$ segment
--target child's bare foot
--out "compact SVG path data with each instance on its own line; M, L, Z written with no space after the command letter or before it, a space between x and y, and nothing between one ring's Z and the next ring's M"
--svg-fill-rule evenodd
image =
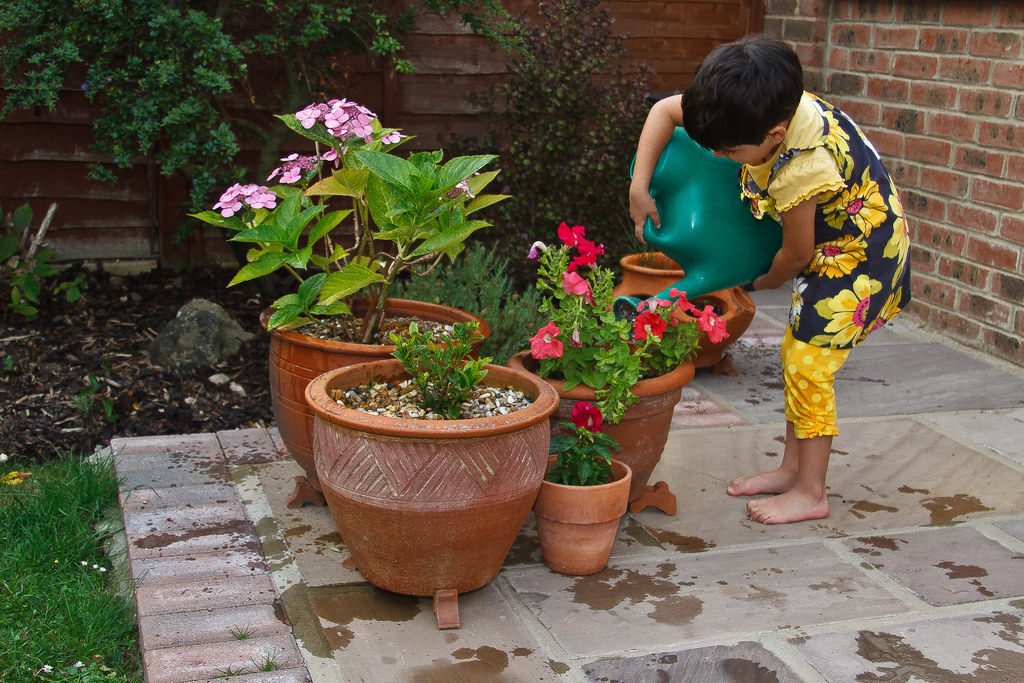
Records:
M753 476L734 479L727 489L727 493L732 496L751 495L766 493L774 493L779 494L790 490L796 478L796 473L778 469Z
M795 489L772 497L749 501L747 505L748 516L751 520L766 524L781 524L827 517L829 513L829 506L824 494L819 498L805 494L801 491Z

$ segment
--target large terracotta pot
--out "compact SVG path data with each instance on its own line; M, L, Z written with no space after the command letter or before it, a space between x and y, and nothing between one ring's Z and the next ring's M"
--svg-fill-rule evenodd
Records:
M748 328L756 313L756 308L751 296L740 287L734 287L700 296L691 302L700 308L709 303L721 312L719 317L725 322L729 337L713 344L705 333L701 333L698 352L692 359L695 368L712 367L721 362L727 348L737 340ZM632 296L647 297L656 295L677 283L684 275L684 270L674 261L660 252L646 252L624 256L619 262L623 272L622 281L613 288L613 296ZM676 310L673 316L680 320L690 322L693 318Z
M631 511L637 512L649 505L657 507L667 514L675 514L675 499L663 481L649 487L648 482L653 471L660 460L670 429L674 409L681 398L681 389L694 377L694 365L687 361L665 375L639 381L631 390L640 400L630 406L621 420L616 424L604 423L604 430L618 442L620 450L614 453L616 459L628 465L632 472L629 498ZM567 392L563 381L549 378L544 380L551 384L559 394L559 406L550 419L552 436L570 434L564 423L571 422L572 410L578 401L596 402L595 390L582 384ZM536 374L539 364L526 352L519 352L508 361L508 366Z
M305 476L297 478L295 489L288 499L287 507L299 507L307 502L323 506L324 502L313 463L312 433L313 415L305 400L305 388L311 380L326 371L349 365L390 358L395 347L391 345L354 343L324 340L304 335L296 330L270 330L269 381L272 407L277 427L288 451L305 472ZM388 300L385 313L387 318L410 317L448 323L477 321L477 332L486 338L490 333L489 325L479 317L457 309L430 303L392 298ZM268 309L261 314L261 323L265 329L272 310ZM358 299L353 308L360 315Z
M623 462L612 459L613 481L598 486L573 486L544 481L534 507L534 511L540 544L545 564L555 572L572 575L589 575L602 570L608 562L622 515L626 512L632 471Z
M315 378L306 388L306 400L314 413L313 442L315 468L331 514L359 572L373 585L398 593L434 597L439 628L458 626L457 593L479 588L494 579L534 502L544 476L549 450L549 417L559 404L556 391L535 375L488 364L485 384L514 387L535 398L531 405L503 416L456 420L417 420L381 417L342 407L330 398L331 391L358 386L372 378L380 381L408 377L395 359L339 368Z

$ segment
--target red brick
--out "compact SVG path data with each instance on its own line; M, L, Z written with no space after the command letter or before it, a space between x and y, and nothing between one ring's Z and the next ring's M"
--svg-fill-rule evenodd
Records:
M995 350L996 355L1002 356L1015 363L1020 364L1024 364L1024 341L1019 337L1009 335L997 330L985 330L985 342L987 351Z
M1021 3L1009 2L1004 2L998 4L995 23L995 27L1006 29L1024 29L1024 7Z
M881 108L878 103L867 101L848 101L843 103L840 107L843 111L861 127L877 125L880 120Z
M972 181L971 198L976 201L1016 211L1024 209L1024 186L1017 184L992 181L981 177L977 177Z
M918 50L918 29L902 27L896 28L880 26L875 29L873 43L874 47L879 48L901 49Z
M992 64L989 60L962 57L945 56L941 58L938 73L942 78L967 83L979 84L988 82Z
M979 339L982 332L982 327L966 319L959 313L932 308L930 322L933 329L938 332L945 332L954 333L959 338L970 341Z
M1020 154L1013 154L1015 155L1010 155L1008 160L1006 178L1009 180L1014 180L1024 182L1024 155Z
M1016 125L1012 123L982 121L979 123L978 140L979 144L1006 148L1018 152L1024 144L1024 125Z
M959 310L973 319L1000 326L1009 324L1012 316L1012 311L1007 305L982 294L972 293L961 295L958 300L958 306Z
M918 109L913 108L883 107L881 114L881 124L888 127L893 130L910 134L919 134L924 132L925 114Z
M954 168L972 172L979 172L992 177L1002 178L1006 155L1000 152L992 152L981 148L958 145L954 154Z
M845 70L849 69L850 60L849 49L833 47L829 53L828 66L833 69Z
M850 55L851 67L857 70L871 72L888 74L890 71L890 63L889 54L869 49L867 50L852 50Z
M1003 238L1009 241L1024 245L1024 217L1017 215L1004 215L1001 220L999 231L999 235Z
M863 76L857 74L840 72L829 74L827 86L827 93L832 94L851 96L859 96L863 94L865 80Z
M914 276L912 284L917 282L921 275L935 272L935 265L938 257L937 253L931 250L921 248L917 243L912 240L910 252L910 257Z
M1006 117L1010 112L1013 101L1013 94L1004 90L973 88L962 88L960 95L960 110L965 113L1002 117Z
M964 174L938 168L925 167L921 168L921 188L931 192L946 195L952 198L964 198L968 197L969 178ZM912 145L908 144L908 149L913 149Z
M909 97L910 81L901 79L894 79L879 77L872 77L868 79L867 95L872 98L881 99L901 103L907 101Z
M1024 88L1024 65L1019 61L1014 62L999 62L994 65L992 76L992 85L1015 89L1019 91Z
M833 45L855 48L865 48L871 45L871 26L864 24L834 23L832 29L832 41Z
M979 265L958 259L941 257L938 266L938 273L944 277L961 282L978 289L987 289L992 271Z
M959 114L941 113L929 113L927 117L925 132L929 135L958 140L973 140L977 138L978 122L975 118Z
M904 153L908 159L912 159L929 164L947 165L952 155L952 143L932 137L916 137L909 134L906 139L906 149ZM954 190L954 186L949 179L944 179L938 182L942 186L936 190L945 195L955 195L963 198L967 192L967 186L963 187L964 195ZM922 169L921 176L921 184L929 189L925 174L928 169ZM955 175L950 173L946 175Z
M900 23L939 23L941 19L941 4L934 2L920 2L913 0L897 0L894 15Z
M943 9L942 14L942 21L946 25L988 26L992 24L994 16L993 3L989 2L946 2L941 4Z
M968 240L966 254L970 259L991 265L997 268L1015 271L1018 267L1021 252L1024 247L997 242L987 238L971 235Z
M1012 59L1020 56L1022 48L1022 37L1018 34L1006 32L995 32L988 30L972 31L970 38L969 53L976 56L983 56L997 58Z
M892 179L899 188L905 187L916 186L920 183L920 168L917 164L907 161L899 155L888 156L883 153L883 159Z
M881 155L885 156L902 157L905 149L904 143L905 137L902 133L895 132L884 128L872 128L864 130L865 134Z
M946 202L938 197L925 195L910 188L906 188L902 196L904 208L908 215L920 218L925 218L937 221L944 221L946 213Z
M962 255L966 244L966 235L962 232L950 229L946 226L929 221L918 221L918 228L916 241L920 244L934 247L945 254ZM942 271L942 262L949 259L946 255L938 258L939 273Z
M805 73L805 79L813 68L822 66L824 63L824 45L819 43L813 43L811 44L795 44L794 48L803 66Z
M948 307L952 307L955 303L956 291L954 287L941 280L929 277L919 276L915 271L915 276L912 281L912 293L914 297L932 303Z
M947 208L948 222L954 226L988 234L995 234L998 226L999 216L997 212L971 204L955 202L951 202Z
M939 58L919 53L897 53L894 57L891 71L892 75L916 78L934 78L938 72Z
M800 16L811 17L816 17L820 15L821 11L821 0L799 0L798 13L799 11Z
M851 18L862 20L868 20L884 22L892 19L893 15L892 9L887 2L879 2L876 0L854 0L852 3L851 14Z
M935 108L948 109L953 107L957 99L957 88L930 81L912 81L909 100L913 104Z
M922 27L920 33L920 50L926 52L932 52L954 54L962 54L968 44L969 34L967 30L959 29Z
M994 275L990 290L1002 300L1020 305L1024 300L1024 278L1017 275L996 272ZM1020 310L1024 311L1024 307Z

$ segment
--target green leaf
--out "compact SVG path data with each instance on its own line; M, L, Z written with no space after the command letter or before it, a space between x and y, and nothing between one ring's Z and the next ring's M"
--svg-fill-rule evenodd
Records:
M24 233L28 228L31 222L32 216L32 210L29 204L25 203L13 212L12 216L14 229L19 233Z
M323 284L328 277L328 273L318 273L305 280L298 288L297 295L300 304L306 310L319 298Z
M320 302L325 305L330 304L363 288L376 282L382 282L386 279L380 274L362 265L350 263L343 270L330 273L323 285L320 295Z
M343 220L352 213L352 209L341 211L334 211L327 214L321 218L310 232L307 239L307 244L312 245L318 241L336 227Z
M492 161L498 157L495 155L480 155L476 156L466 156L453 158L441 168L438 178L440 186L445 187L452 186L468 178Z
M216 211L205 211L200 213L188 214L191 217L215 226L240 231L246 227L243 221L237 214L230 217L225 217Z
M241 268L227 285L229 287L239 283L247 281L270 274L290 262L291 255L281 252L266 252L254 261Z
M360 150L355 152L356 157L365 164L370 171L381 179L403 188L411 189L411 177L416 171L415 165L392 154L367 150Z
M18 242L17 235L9 234L0 238L0 262L6 261L18 251Z
M306 196L338 196L361 197L365 191L367 181L371 174L367 169L343 169L334 171L332 175L314 184L305 191Z
M477 196L466 205L465 212L467 215L471 213L495 204L509 198L509 195L488 194Z
M479 229L491 225L485 221L467 221L455 227L433 235L424 240L413 252L413 256L437 252L446 252L454 246L461 246L472 233Z

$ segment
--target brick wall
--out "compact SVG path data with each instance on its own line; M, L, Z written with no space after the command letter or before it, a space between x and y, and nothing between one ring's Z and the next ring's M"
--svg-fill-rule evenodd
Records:
M1024 3L919 0L766 0L764 31L793 43L806 65L809 87L848 112L863 128L884 157L901 190L912 233L913 301L908 312L939 333L1024 366L1024 87Z

